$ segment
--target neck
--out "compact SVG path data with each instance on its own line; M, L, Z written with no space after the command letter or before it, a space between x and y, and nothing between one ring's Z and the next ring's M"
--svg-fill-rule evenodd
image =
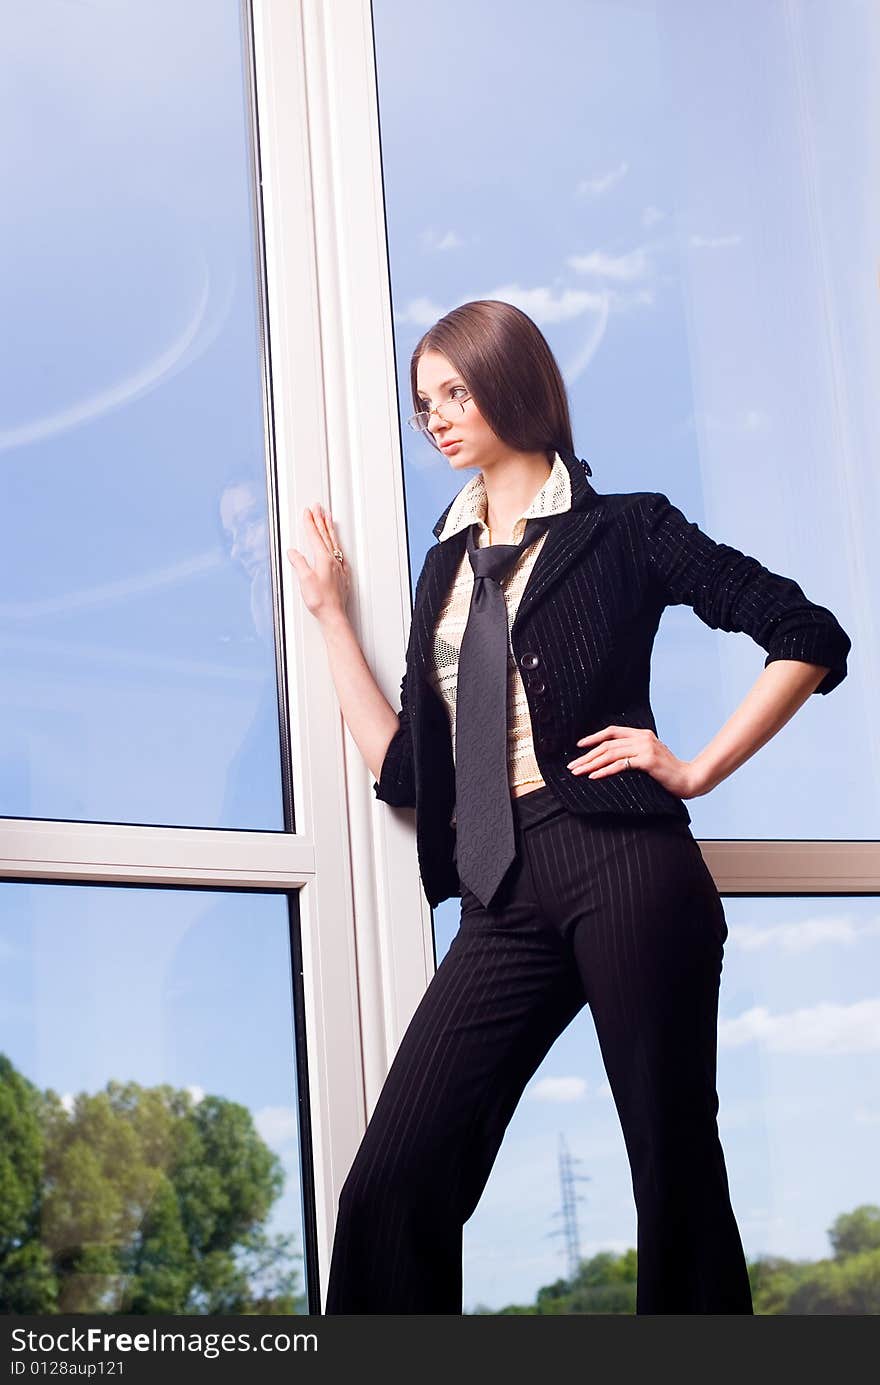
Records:
M528 507L551 473L552 467L544 452L528 454L520 453L483 468L482 472L487 498L487 510L486 521L492 535L505 535L511 533L517 520Z

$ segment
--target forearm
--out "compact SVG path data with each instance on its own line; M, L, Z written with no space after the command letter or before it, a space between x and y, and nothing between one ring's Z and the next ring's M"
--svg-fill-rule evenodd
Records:
M694 797L707 793L748 759L780 730L814 691L827 672L827 667L795 660L778 659L765 667L749 692L729 719L716 735L690 763L694 779Z
M330 669L343 718L364 760L375 779L379 779L382 765L389 745L399 726L398 715L380 689L365 659L359 643L347 616L341 614L327 620L322 620L320 626L324 639Z

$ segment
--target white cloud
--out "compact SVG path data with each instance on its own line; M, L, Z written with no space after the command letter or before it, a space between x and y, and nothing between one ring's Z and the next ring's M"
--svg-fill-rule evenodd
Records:
M602 313L605 307L605 295L600 291L565 289L556 293L544 285L526 289L517 283L499 285L484 293L475 294L458 302L472 301L476 297L509 302L523 310L541 326L576 319L589 312ZM412 299L394 314L396 320L422 327L430 326L459 303L440 305L426 297Z
M526 1095L530 1099L548 1102L567 1103L582 1100L586 1094L587 1085L584 1079L578 1076L552 1077L548 1076L532 1084L528 1089Z
M265 1106L254 1114L254 1123L259 1134L267 1144L276 1149L287 1146L296 1140L298 1128L296 1111L293 1107L279 1106Z
M644 246L620 255L613 255L598 249L584 255L572 255L567 258L567 263L580 274L588 274L603 278L624 282L631 282L645 277L650 271L650 262Z
M644 210L642 214L642 223L644 227L649 228L657 222L665 219L666 214L653 205L649 205Z
M412 299L402 310L395 310L394 315L395 319L401 322L426 327L431 325L444 315L448 308L437 304L425 297Z
M60 1103L69 1116L73 1114L75 1103L75 1095L69 1092L64 1094L60 1098Z
M604 295L600 292L585 290L566 289L554 295L546 286L524 288L516 283L501 286L485 296L513 303L540 324L550 324L576 319L588 312L602 313L604 305Z
M811 918L767 925L739 923L731 927L730 942L746 951L756 951L770 947L777 947L789 953L801 953L823 943L850 947L866 937L880 935L880 920L871 920L866 923L856 924L851 917L844 915L821 915Z
M854 1113L854 1119L857 1124L869 1126L880 1126L880 1109L876 1108L857 1107Z
M753 1007L736 1018L719 1022L718 1031L719 1046L739 1047L751 1042L762 1043L769 1051L806 1055L832 1055L880 1050L880 999L869 999L846 1005L825 1003L773 1016L764 1006Z
M185 1089L190 1095L193 1101L194 1105L199 1105L205 1096L205 1090L199 1084L190 1084Z
M706 236L698 234L691 234L688 239L688 244L694 248L724 248L740 244L742 240L742 236L738 234L733 234L718 236Z
M628 164L623 160L617 167L592 179L584 179L579 182L576 190L578 195L582 196L597 197L601 196L620 181L621 181L628 171Z
M431 229L422 232L421 239L422 248L427 251L437 251L441 252L460 247L464 243L462 238L450 229L441 234Z

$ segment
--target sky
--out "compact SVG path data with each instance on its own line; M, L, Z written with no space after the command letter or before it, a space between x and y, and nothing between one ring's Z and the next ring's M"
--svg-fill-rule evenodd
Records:
M558 359L570 396L576 454L588 460L599 492L662 491L707 533L799 582L810 599L831 609L854 641L848 677L832 694L814 696L767 746L710 794L688 803L696 838L876 838L880 821L880 744L872 709L878 650L867 594L880 589L875 527L878 515L877 318L877 101L870 80L878 59L878 12L874 5L751 1L730 8L684 0L603 4L572 0L498 6L453 0L420 4L417 25L405 0L373 0L381 139L401 418L411 413L408 360L422 333L447 310L472 298L504 298L534 317ZM878 1098L880 908L875 898L737 898L724 900L728 927L719 1017L719 1122L735 1208L747 1254L827 1255L827 1230L837 1213L880 1198L880 1105ZM526 1089L464 1240L465 1308L523 1302L567 1270L560 1216L559 1137L580 1160L577 1210L581 1254L635 1245L635 1216L626 1154L588 1009L561 1036ZM762 670L765 652L745 634L712 631L683 605L665 611L655 647L651 689L659 736L683 759L694 755L721 727ZM405 427L402 438L412 578L415 583L439 513L467 478ZM437 957L442 959L458 925L457 900L435 910Z
M544 330L569 387L577 454L589 460L597 491L661 490L712 536L757 556L833 611L854 640L848 679L827 697L815 696L750 762L690 808L695 837L877 839L880 746L870 693L880 674L868 593L878 591L877 328L877 7L857 0L746 0L734 9L683 0L603 4L558 0L535 6L432 1L374 0L373 11L410 564L414 586L436 519L463 480L407 427L409 355L422 332L451 306L481 296L517 302ZM7 529L0 557L0 789L4 817L283 831L270 586L257 241L238 7L235 1L38 0L11 12L2 64L4 202L0 210L5 333L0 343L0 482ZM67 1097L115 1078L176 1084L245 1102L289 1174L272 1226L301 1233L286 901L277 895L0 882L0 1047L34 1081ZM833 1216L880 1196L878 905L874 898L730 898L719 1033L720 1126L746 1251L819 1257ZM581 1253L634 1245L635 1222L626 1156L587 1011L555 1044L517 1109L480 1206L465 1228L465 1307L523 1301L564 1272L557 1165L560 1133L586 1176L578 1209ZM745 635L709 631L686 606L665 611L653 661L652 700L660 737L685 758L713 736L760 673L765 653ZM458 926L454 900L435 911L438 961ZM230 1025L232 1004L261 1024Z

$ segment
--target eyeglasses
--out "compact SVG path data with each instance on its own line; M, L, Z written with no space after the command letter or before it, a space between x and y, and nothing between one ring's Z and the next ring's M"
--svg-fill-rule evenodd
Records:
M415 430L425 432L433 443L433 438L428 427L430 419L432 413L436 412L443 421L452 424L459 422L465 413L465 403L472 398L467 394L462 398L456 398L445 401L429 411L421 411L411 416L407 421L409 426Z

